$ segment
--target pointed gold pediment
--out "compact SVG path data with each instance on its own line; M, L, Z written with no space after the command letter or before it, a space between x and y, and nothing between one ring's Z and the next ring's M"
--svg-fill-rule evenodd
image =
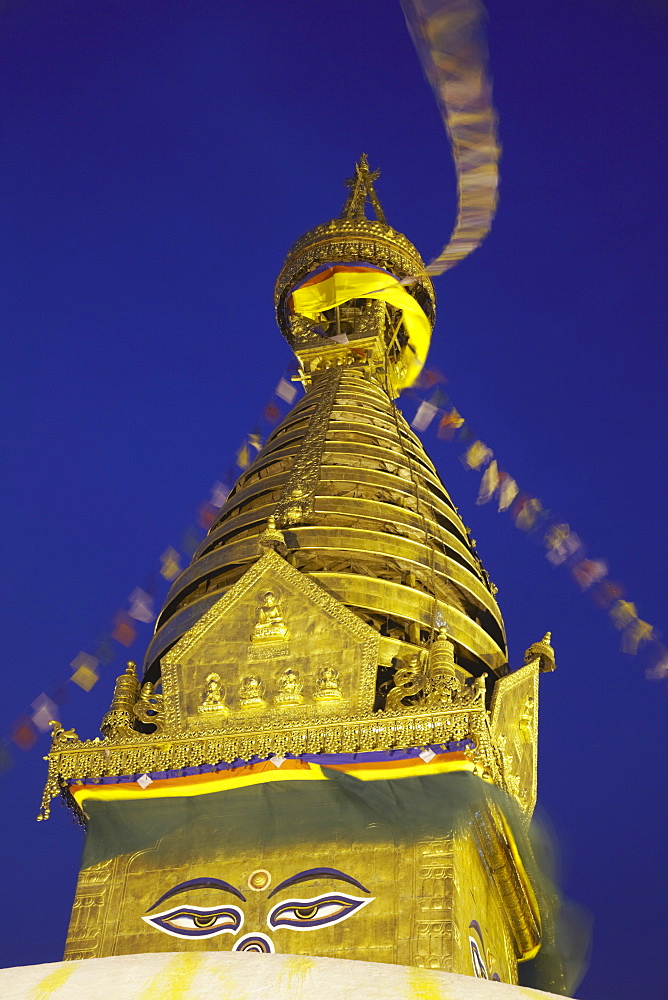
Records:
M379 635L318 584L290 566L282 557L269 550L175 645L161 661L166 722L170 729L222 729L247 724L258 730L279 720L345 716L373 711Z

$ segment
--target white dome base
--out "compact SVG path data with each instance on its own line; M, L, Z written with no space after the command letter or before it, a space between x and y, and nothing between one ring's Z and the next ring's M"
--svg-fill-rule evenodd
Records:
M12 968L0 970L0 995L15 1000L96 1000L103 996L115 996L127 1000L199 1000L311 1000L483 1000L539 1000L556 996L541 991L439 971L395 965L285 954L260 954L225 952L180 952L119 956Z

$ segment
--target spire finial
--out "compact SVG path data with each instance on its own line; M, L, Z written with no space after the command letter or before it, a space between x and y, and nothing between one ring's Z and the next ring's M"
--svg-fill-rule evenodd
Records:
M380 170L370 171L367 154L363 153L355 167L355 176L346 180L346 184L351 190L343 209L341 217L345 219L360 219L365 218L365 206L368 199L371 203L374 209L377 221L387 225L386 219L373 185L373 182L379 178Z

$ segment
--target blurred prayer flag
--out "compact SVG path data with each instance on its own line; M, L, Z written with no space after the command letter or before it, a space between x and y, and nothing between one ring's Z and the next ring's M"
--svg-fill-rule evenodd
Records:
M515 525L522 530L527 532L533 530L536 526L538 515L544 512L542 504L538 498L532 498L525 494L521 498L517 503L514 514Z
M659 657L655 663L646 670L646 678L653 680L662 680L668 677L668 651L664 647L660 647L660 652Z
M609 612L612 621L617 629L624 629L630 623L638 618L637 611L634 603L619 599L614 605Z
M239 468L243 470L243 469L247 468L250 463L250 453L248 445L245 441L244 443L237 453L236 458L236 463Z
M438 411L437 406L425 401L420 405L410 427L421 432L427 429L427 428L433 420Z
M264 413L264 417L267 422L271 424L275 424L279 420L280 416L280 411L278 407L273 403L269 403L265 408Z
M519 492L519 488L516 482L508 473L501 471L499 475L500 480L498 498L498 511L501 512L509 508L512 503Z
M36 734L29 718L22 716L15 722L12 734L12 739L16 746L25 751L30 749L36 741Z
M439 424L437 431L437 436L442 439L453 440L456 430L464 425L465 421L454 407L450 411L444 414Z
M493 459L483 474L478 496L476 502L479 506L490 501L499 484L499 477L497 461Z
M222 507L229 493L229 488L223 483L217 480L211 488L210 505L218 510Z
M211 526L215 520L219 508L214 508L209 502L205 502L199 507L197 520L200 527L207 531Z
M572 573L582 590L586 590L594 584L604 578L608 572L607 564L602 560L595 560L583 559L572 567Z
M577 534L571 531L568 524L553 524L546 533L545 542L547 549L546 557L552 565L558 566L582 550L582 544Z
M462 459L463 463L471 469L478 469L487 464L493 457L493 452L482 441L477 440L468 448Z
M181 540L181 549L186 556L192 557L198 546L202 537L195 527L195 526L191 524L184 533Z
M140 587L136 587L129 596L130 608L128 614L134 619L148 624L154 621L156 616L152 608L153 601L150 595Z
M34 726L42 732L48 731L50 722L59 718L58 706L43 692L32 704L33 713L31 716L31 720Z
M283 378L281 378L275 390L275 395L287 403L292 404L297 394L297 388Z
M180 574L181 570L179 562L179 554L174 548L170 546L163 553L160 557L161 566L160 573L164 578L170 581L174 579Z
M623 595L624 591L620 584L607 580L596 585L592 593L595 601L601 608L608 608Z
M637 654L639 645L643 643L651 641L653 637L653 627L648 623L638 618L634 618L622 632L621 645L622 651L633 656Z
M99 675L95 671L88 668L89 667L82 666L71 676L71 680L86 692L90 691L99 679Z
M124 612L119 612L115 619L115 626L111 633L112 638L124 646L129 648L136 639L137 633L128 615Z
M94 658L104 665L108 665L115 657L115 651L110 642L108 635L105 635L99 639L93 654Z
M446 377L437 368L432 368L428 369L423 369L418 380L418 388L429 388L438 383L446 383L447 381Z

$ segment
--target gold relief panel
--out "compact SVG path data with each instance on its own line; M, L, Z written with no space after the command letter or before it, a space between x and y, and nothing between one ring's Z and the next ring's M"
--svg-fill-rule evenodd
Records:
M261 727L290 716L300 718L312 715L371 712L373 707L379 642L379 635L312 580L301 574L274 552L269 550L163 658L162 666L165 716L170 729L217 728L248 722Z
M515 797L523 811L530 817L535 806L537 791L537 735L539 658L537 657L521 668L496 681L491 709L491 733L504 783L508 791Z

